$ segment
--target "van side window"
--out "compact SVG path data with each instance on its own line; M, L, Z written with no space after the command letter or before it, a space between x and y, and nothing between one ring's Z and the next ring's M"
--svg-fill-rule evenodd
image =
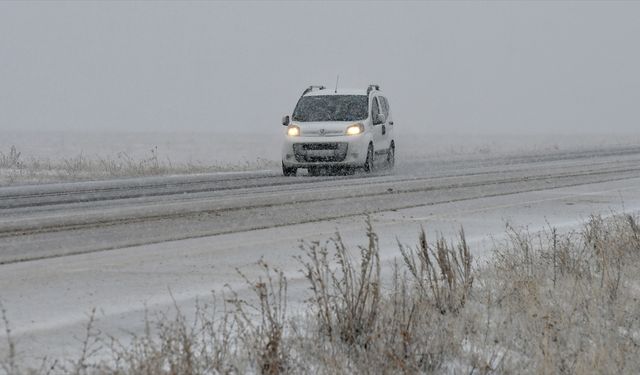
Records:
M388 103L386 98L381 96L379 98L381 105L383 113L387 118L388 116L388 112L389 108Z
M372 101L372 120L374 125L376 122L377 115L380 113L378 102L376 97L374 97Z

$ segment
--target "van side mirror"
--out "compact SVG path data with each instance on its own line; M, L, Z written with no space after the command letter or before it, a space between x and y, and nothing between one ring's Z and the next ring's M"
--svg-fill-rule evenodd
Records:
M290 121L289 115L287 115L282 118L282 125L287 126L289 125Z
M379 113L374 120L374 124L376 125L385 123L386 121L386 117L383 113Z

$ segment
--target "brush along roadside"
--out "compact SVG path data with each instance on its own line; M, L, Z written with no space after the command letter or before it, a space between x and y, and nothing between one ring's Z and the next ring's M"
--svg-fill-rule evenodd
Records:
M261 261L257 263L263 272L257 280L243 276L254 297L244 300L231 290L213 300L213 305L198 305L196 316L187 318L176 305L174 315L147 320L145 333L124 343L93 331L91 318L80 359L45 362L39 370L23 371L5 318L9 350L2 359L0 369L6 373L141 374L294 373L480 373L636 373L640 366L640 231L636 216L621 215L606 219L593 215L580 229L561 236L553 227L539 234L509 227L505 241L497 243L491 259L482 266L474 263L462 229L455 243L441 238L431 242L421 230L416 246L400 245L390 280L382 280L377 236L370 220L366 221L366 242L355 250L347 247L339 234L324 242L302 243L298 261L310 288L307 313L287 311L287 281L283 272ZM97 346L110 355L111 359L91 360Z
M235 163L212 163L206 164L198 161L183 163L175 163L166 157L161 157L157 146L150 149L146 157L133 157L123 151L109 156L95 156L91 157L81 153L73 157L57 159L50 159L31 157L26 157L12 145L7 153L0 151L0 186L30 183L45 183L133 177L160 176L167 175L261 170L278 168L279 164L274 161L262 158L254 160Z

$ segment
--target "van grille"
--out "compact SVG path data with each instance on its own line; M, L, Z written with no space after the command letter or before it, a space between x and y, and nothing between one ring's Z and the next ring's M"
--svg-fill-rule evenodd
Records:
M298 143L293 145L294 154L297 161L300 162L341 162L346 158L348 146L346 142L331 142L327 143Z

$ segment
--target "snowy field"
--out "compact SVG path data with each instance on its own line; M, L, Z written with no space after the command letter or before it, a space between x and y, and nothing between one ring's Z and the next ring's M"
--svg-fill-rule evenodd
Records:
M268 170L279 170L282 133L275 124L273 131L252 133L200 133L196 132L152 133L109 133L0 131L0 185L18 185L28 183L37 183L193 173ZM543 156L547 154L627 146L640 144L640 136L620 134L582 135L491 135L446 135L426 132L416 133L403 133L401 128L397 132L397 157L400 167L441 160L478 160L527 154Z

